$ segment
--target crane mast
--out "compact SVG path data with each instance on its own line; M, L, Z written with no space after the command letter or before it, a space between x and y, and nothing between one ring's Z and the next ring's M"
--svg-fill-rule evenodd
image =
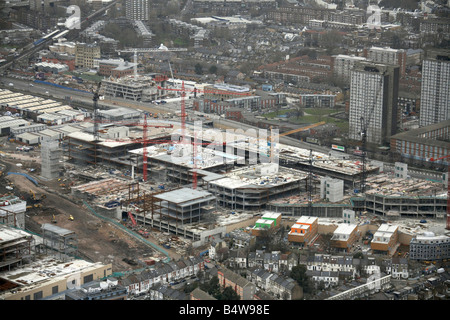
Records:
M98 109L99 91L101 86L101 82L99 82L96 89L93 94L93 99L94 117L93 115L94 121L94 139L95 141L99 141L99 122Z

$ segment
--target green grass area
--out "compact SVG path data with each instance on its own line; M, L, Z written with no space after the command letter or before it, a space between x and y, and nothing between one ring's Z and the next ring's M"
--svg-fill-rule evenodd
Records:
M261 115L268 118L275 118L281 115L283 115L289 112L293 112L296 110L292 109L279 109L281 110L271 112L266 114Z
M64 74L75 76L77 76L81 78L86 81L89 81L98 82L102 81L103 77L103 76L88 74L81 74L74 72L65 72Z
M296 116L292 116L287 118L290 123L299 124L311 124L323 121L327 123L332 123L336 125L343 132L348 132L348 121L334 118L327 115L340 111L339 109L327 108L320 108L308 109L308 108L303 110L306 114L305 116L297 118ZM282 109L277 112L276 111L265 114L263 116L269 118L276 118L289 112L295 112L295 109Z

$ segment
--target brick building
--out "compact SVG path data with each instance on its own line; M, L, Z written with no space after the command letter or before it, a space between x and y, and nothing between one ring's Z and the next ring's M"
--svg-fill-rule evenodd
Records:
M343 249L350 252L350 249L357 240L358 238L359 232L356 225L352 224L348 225L349 224L340 224L333 233L331 240L332 246L339 249Z
M231 287L241 298L241 300L254 300L254 295L256 291L256 286L241 276L237 274L226 268L223 268L218 271L217 275L219 279L219 283L222 288Z
M392 255L395 251L399 243L398 240L398 226L387 224L382 224L374 234L373 238L371 242L371 248L373 251L382 252Z

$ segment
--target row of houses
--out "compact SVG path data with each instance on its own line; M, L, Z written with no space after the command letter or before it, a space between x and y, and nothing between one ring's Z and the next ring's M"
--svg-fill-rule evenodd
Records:
M299 256L294 253L282 253L279 251L266 252L262 249L247 253L242 249L231 249L226 263L228 267L237 269L258 268L277 273L285 273L290 272L292 268L300 264L306 265L308 270L313 274L317 275L317 272L337 272L340 278L354 278L361 275L371 275L375 273L385 272L395 278L400 278L405 279L409 277L409 262L407 258L397 257L387 258L378 262L374 257L356 258L350 255L339 255L323 254L317 253L309 256L305 255Z
M196 276L199 272L205 270L204 261L199 257L190 257L177 261L167 262L169 263L159 262L155 263L152 269L146 269L139 273L133 273L119 280L119 283L127 288L128 295L138 295L153 292L154 296L158 296L154 288L155 286L166 285L191 277Z
M293 279L289 277L284 276L262 269L249 269L247 272L247 279L261 289L272 295L278 299L287 300L298 300L303 298L303 288Z

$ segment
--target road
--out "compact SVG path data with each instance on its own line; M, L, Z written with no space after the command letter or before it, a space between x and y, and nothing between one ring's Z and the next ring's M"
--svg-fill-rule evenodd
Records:
M37 94L50 98L63 99L68 96L72 97L73 101L82 103L86 105L86 109L92 110L92 94L59 88L49 85L35 83L31 86L32 81L8 77L4 77L3 80L6 89L19 90L31 94ZM125 101L119 98L110 98L99 101L99 106L104 106L114 108L120 107L120 106L148 112L165 114L166 113L176 113L181 111L181 101L178 99L167 99L167 103L157 105L149 102ZM238 122L222 118L217 115L195 112L190 107L193 101L186 98L186 113L189 119L194 119L194 115L202 114L204 117L197 117L196 120L201 120L208 116L214 123L214 127L246 130L251 129L257 130L260 128ZM307 143L287 136L279 137L279 142L284 144L328 154L331 150L330 148ZM437 180L442 179L441 173L433 173L428 170L422 170L415 168L410 168L410 172L411 177L432 180ZM385 167L385 171L393 171L393 163L384 163ZM11 81L15 85L12 87L7 86Z
M34 83L30 86L31 80L18 79L9 77L10 78L4 78L3 82L7 84L10 82L14 84L14 87L5 87L10 89L14 88L25 92L38 94L52 98L63 99L68 96L72 97L74 102L86 103L88 110L92 104L92 94L64 89L49 85ZM119 98L109 98L99 101L99 106L105 106L115 108L121 106L143 111L155 113L175 113L181 111L181 103L180 99L167 99L167 103L158 105L148 102L142 102L129 100L125 101ZM214 126L219 128L242 129L245 131L249 129L259 130L257 127L222 118L216 115L203 113L203 117L198 117L197 120L201 120L205 117L209 118L214 122ZM331 148L306 143L290 137L285 136L279 138L279 142L281 143L328 154ZM186 113L191 120L195 114L201 114L190 109L193 100L185 99Z

